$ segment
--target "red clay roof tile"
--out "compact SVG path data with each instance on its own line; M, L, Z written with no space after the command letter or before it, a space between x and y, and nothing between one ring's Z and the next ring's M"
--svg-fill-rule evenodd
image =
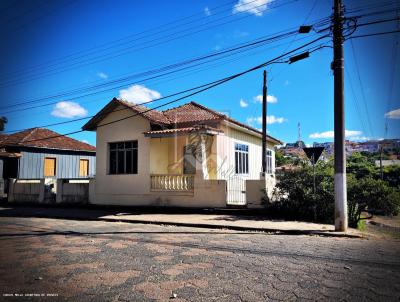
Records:
M60 136L60 134L55 132L48 129L40 128L32 128L23 131L8 135L0 135L0 146L4 147L7 146L16 146L31 147L44 148L66 150L95 152L96 148L89 144L64 136Z

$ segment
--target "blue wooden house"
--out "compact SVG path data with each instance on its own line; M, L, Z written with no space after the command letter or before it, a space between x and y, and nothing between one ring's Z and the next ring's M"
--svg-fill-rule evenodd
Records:
M63 136L51 130L40 128L34 128L8 135L0 134L0 179L38 179L49 178L56 179L61 178L74 179L94 177L96 156L95 147L86 143L67 137Z

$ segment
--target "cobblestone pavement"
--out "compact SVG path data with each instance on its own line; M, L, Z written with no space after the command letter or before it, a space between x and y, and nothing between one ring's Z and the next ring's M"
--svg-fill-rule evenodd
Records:
M328 301L400 301L400 241L392 241L306 236L276 235L216 230L107 222L81 221L55 219L2 217L0 221L0 300L21 301L37 301L42 299L32 295L47 295L45 301L150 301L154 300L173 301L301 301L305 300ZM26 295L18 299L17 295Z

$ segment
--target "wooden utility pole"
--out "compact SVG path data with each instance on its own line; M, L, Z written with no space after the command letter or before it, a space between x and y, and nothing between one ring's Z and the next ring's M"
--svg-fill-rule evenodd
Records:
M345 146L345 129L344 106L344 75L343 42L343 11L342 0L334 0L333 36L333 61L334 85L334 170L335 174L334 179L335 203L335 231L347 231L348 224L347 203L346 159Z
M267 77L266 70L264 70L263 75L263 91L262 112L262 174L265 175L267 169L266 164L266 159L267 139L267 88Z

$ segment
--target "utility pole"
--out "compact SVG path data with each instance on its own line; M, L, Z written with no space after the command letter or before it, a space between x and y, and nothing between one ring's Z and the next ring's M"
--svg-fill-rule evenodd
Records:
M346 170L345 137L344 101L344 84L343 33L343 11L342 0L334 0L333 36L333 59L334 87L334 170L335 174L334 179L335 203L335 231L347 231L348 222L347 205L347 193Z
M267 167L266 166L266 158L267 138L267 87L267 75L266 70L264 70L263 75L263 91L262 112L262 175L266 176L265 175Z
M380 172L381 180L383 180L383 171L382 158L383 148L381 144L380 146Z

